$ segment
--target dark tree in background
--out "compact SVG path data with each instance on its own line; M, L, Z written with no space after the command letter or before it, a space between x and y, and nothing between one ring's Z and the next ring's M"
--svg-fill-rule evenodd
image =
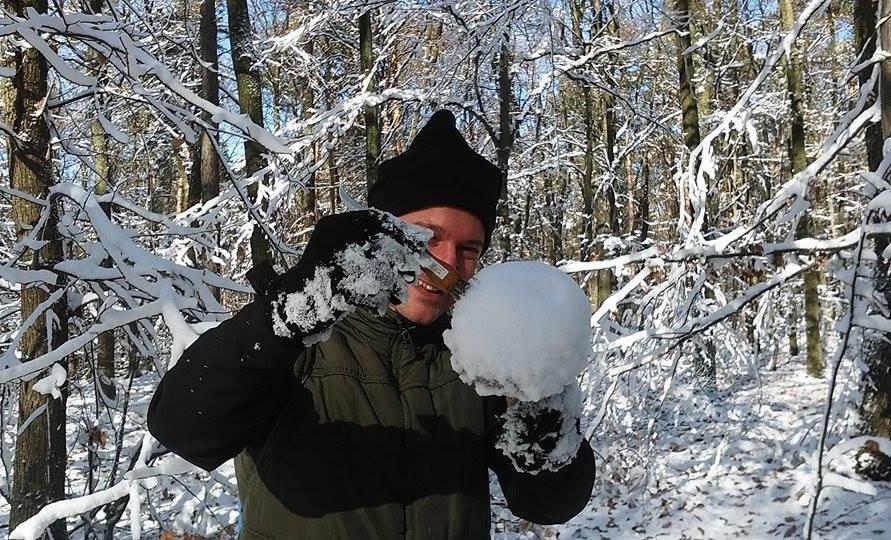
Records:
M246 0L227 0L230 48L238 90L238 100L241 112L246 115L258 126L264 126L262 82L256 63L253 46L253 37L250 14ZM258 142L247 137L244 142L245 168L244 173L247 178L264 168L263 148ZM272 257L268 240L259 225L255 224L251 238L251 257L254 264L270 261ZM259 185L255 183L249 186L248 191L251 201L256 204Z
M21 432L16 439L14 473L12 480L10 526L14 527L35 514L48 503L65 498L66 446L66 395L56 398L31 390L37 378L19 384L18 425ZM8 65L16 70L8 89L4 122L20 137L8 142L9 177L12 188L45 200L56 178L52 164L49 141L50 136L44 110L48 92L48 66L45 57L36 50L17 48ZM67 303L61 290L48 291L38 285L22 287L20 294L21 318L24 323L41 303L49 302L51 293L55 298L52 309L56 319L51 329L46 328L46 317L38 317L25 332L20 344L23 362L35 358L58 346L67 340ZM52 269L63 257L62 244L57 230L58 210L54 199L49 210L48 220L41 237L33 239L46 242L40 249L26 251L24 258L29 269ZM14 198L12 204L12 216L16 224L16 236L19 241L25 241L40 219L44 207L22 198ZM21 17L30 8L41 14L47 12L46 0L4 0L4 9ZM54 539L68 538L64 521L58 521L50 529ZM52 343L46 342L48 334L52 334Z

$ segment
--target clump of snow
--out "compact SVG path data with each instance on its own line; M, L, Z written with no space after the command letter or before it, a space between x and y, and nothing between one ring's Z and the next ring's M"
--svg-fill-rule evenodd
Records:
M273 307L271 319L273 332L280 337L291 338L298 334L303 336L303 343L307 346L325 340L329 337L334 323L350 312L361 306L383 314L393 299L405 301L407 297L407 283L414 280L421 271L421 264L426 255L424 248L432 233L427 229L406 223L388 214L381 213L384 232L375 234L362 244L352 244L334 254L333 261L317 266L314 274L300 290L282 294L271 302Z
M61 388L65 383L67 376L66 370L60 364L56 363L51 366L50 374L36 382L31 389L44 395L51 394L53 398L61 398Z
M515 401L501 417L504 423L501 434L496 442L495 447L503 452L511 461L517 470L535 474L545 470L556 471L566 465L575 457L582 442L580 423L583 395L577 383L571 383L560 393L548 397L538 402Z
M335 314L347 312L349 305L343 296L334 292L331 277L332 267L317 267L313 278L306 283L302 290L289 293L281 296L272 302L273 307L271 319L274 333L281 337L290 338L294 336L297 330L292 331L289 325L297 327L301 333L305 333L304 344L308 345L326 339L329 335L315 335L310 332L322 321L335 318Z
M590 334L590 305L585 294L569 276L555 267L540 262L508 262L487 267L476 276L465 294L455 305L451 328L444 333L444 341L451 351L451 364L463 381L473 386L480 395L504 395L527 401L536 401L559 392L568 384L573 382L586 364L591 349Z
M421 271L422 251L408 249L389 236L381 234L373 238L368 244L361 246L352 245L337 255L336 263L345 273L338 287L360 305L377 307L381 312L387 308L394 290L400 303L407 300L407 277L413 281ZM426 236L422 243L426 244Z

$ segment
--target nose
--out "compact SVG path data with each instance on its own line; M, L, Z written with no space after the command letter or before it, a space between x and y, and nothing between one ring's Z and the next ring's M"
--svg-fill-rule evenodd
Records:
M442 261L454 267L457 266L458 259L457 246L452 242L439 242L434 246L429 248L429 251L436 257Z

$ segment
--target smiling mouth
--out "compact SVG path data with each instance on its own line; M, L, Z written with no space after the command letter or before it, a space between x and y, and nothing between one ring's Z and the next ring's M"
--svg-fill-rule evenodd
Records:
M444 294L441 290L435 287L424 281L419 279L416 284L419 287L425 290L433 293Z

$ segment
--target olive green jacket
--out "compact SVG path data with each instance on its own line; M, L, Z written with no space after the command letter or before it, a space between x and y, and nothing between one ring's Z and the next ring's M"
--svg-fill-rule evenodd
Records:
M537 523L562 523L578 513L589 499L594 479L594 460L586 441L573 461L559 471L534 475L517 473L506 458L492 447L498 415L505 407L503 398L482 398L460 379L450 365L449 352L442 342L447 316L430 326L414 326L393 312L380 317L360 310L336 324L329 339L304 350L286 349L267 334L258 309L250 307L201 337L164 378L149 408L149 428L163 444L195 463L210 470L237 453L236 469L243 512L241 539L296 538L354 539L361 538L488 538L490 529L489 469L495 471L510 509L517 515ZM280 367L293 367L293 377Z

